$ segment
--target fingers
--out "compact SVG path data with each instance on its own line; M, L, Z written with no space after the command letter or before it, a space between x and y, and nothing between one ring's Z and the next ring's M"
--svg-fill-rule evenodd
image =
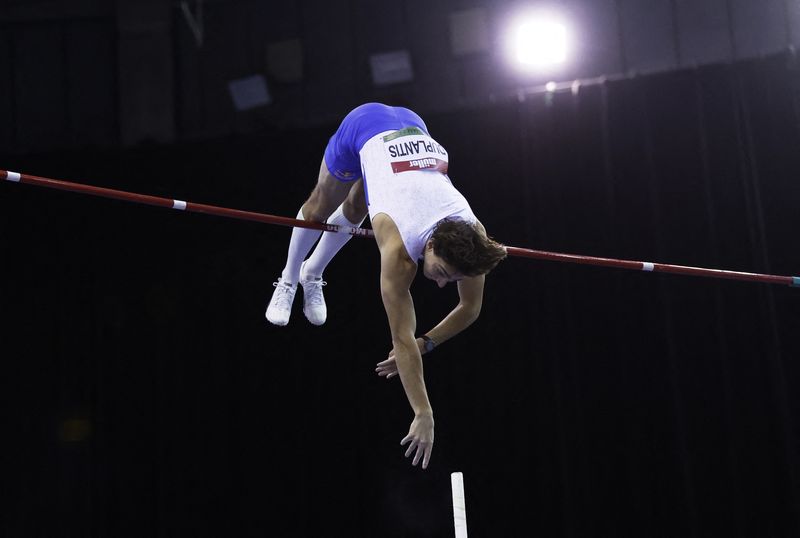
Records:
M418 463L420 459L423 452L423 448L418 446L412 462L412 465L416 466Z
M377 364L375 370L376 373L380 376L389 379L397 375L397 370L394 358L390 358Z
M415 466L422 460L422 468L427 469L432 453L433 443L422 443L414 439L410 436L406 436L401 442L401 446L409 443L404 455L407 459L414 452L414 456L411 464Z

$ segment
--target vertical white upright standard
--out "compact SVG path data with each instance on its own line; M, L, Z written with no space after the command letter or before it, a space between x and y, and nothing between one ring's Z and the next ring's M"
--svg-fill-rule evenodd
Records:
M455 531L455 538L467 538L467 525L466 518L465 495L463 479L463 474L460 472L452 472L451 478L453 505L453 511Z

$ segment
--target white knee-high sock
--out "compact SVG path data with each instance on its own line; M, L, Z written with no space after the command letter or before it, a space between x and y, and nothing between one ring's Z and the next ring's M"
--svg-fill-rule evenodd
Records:
M321 231L317 230L295 227L292 232L288 252L286 265L282 273L282 279L294 285L298 284L301 265L308 253L322 233ZM299 220L305 220L301 206L296 218Z
M353 236L349 234L330 232L325 232L312 254L306 262L304 270L304 277L317 278L321 277L325 269L332 259L338 252ZM365 219L358 223L353 223L348 220L343 212L343 207L341 204L327 220L327 223L343 226L352 227L359 227Z

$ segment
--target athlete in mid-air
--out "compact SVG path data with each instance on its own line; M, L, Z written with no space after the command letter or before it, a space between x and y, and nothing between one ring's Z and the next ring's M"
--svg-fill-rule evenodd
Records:
M344 119L326 147L316 185L297 215L297 219L358 228L368 213L380 253L380 289L390 328L393 347L387 359L377 364L376 373L387 378L399 375L414 416L408 433L400 443L407 446L405 457L414 453L413 466L422 460L422 468L428 468L434 440L434 419L424 380L421 356L462 331L476 320L481 310L485 275L507 256L505 248L490 238L461 193L454 188L447 174L448 155L445 149L430 136L423 120L410 109L369 102L352 110ZM323 232L304 228L293 228L287 260L266 312L267 320L276 325L288 324L298 283L303 287L305 316L313 325L325 323L327 313L322 288L326 283L322 278L324 270L334 256L352 236L341 233L324 233L310 257L306 258ZM410 288L421 262L423 275L443 287L450 282L457 282L460 302L438 325L416 339L416 318Z

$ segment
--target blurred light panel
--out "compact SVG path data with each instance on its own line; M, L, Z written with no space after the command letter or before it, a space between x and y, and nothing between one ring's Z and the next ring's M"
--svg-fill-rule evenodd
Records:
M463 56L486 51L491 48L491 43L486 11L482 7L452 12L449 17L450 23L451 50L455 56Z
M384 86L413 81L414 75L410 52L406 50L398 50L384 53L374 54L370 56L370 64L373 82L374 86Z
M510 24L506 44L507 52L512 62L521 69L533 71L543 69L564 63L567 59L569 48L569 37L566 25L555 15L542 12L534 12L517 15Z
M267 86L266 81L263 75L254 75L247 77L233 80L228 83L228 88L234 103L236 110L248 110L270 104L271 98Z

